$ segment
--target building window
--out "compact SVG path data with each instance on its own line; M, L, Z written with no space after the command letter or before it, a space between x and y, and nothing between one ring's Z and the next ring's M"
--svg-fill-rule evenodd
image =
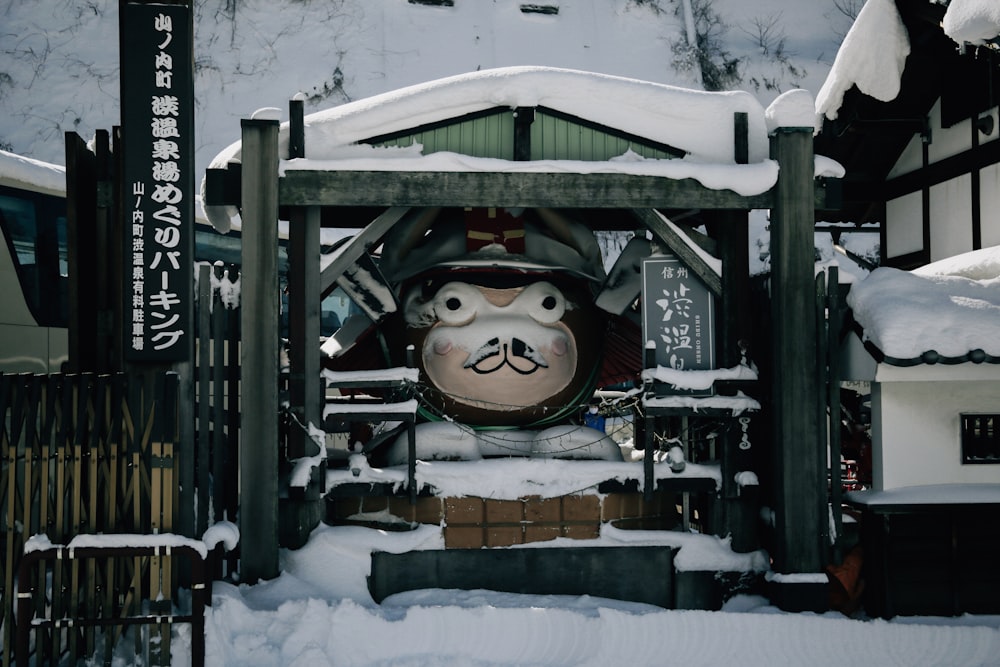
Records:
M1000 463L1000 414L961 414L962 431L961 438L963 464L995 464Z

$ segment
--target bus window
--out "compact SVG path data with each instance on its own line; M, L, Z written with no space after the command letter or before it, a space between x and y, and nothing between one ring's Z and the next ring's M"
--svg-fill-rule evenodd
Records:
M7 242L8 249L27 305L38 325L63 327L67 326L67 276L65 203L63 199L49 195L4 187L0 187L0 230Z

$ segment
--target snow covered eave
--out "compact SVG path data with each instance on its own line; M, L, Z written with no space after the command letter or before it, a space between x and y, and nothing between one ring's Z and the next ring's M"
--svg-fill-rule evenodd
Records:
M909 35L896 6L895 0L870 0L864 4L839 49L832 67L815 100L815 112L819 122L824 116L832 121L838 117L845 93L854 86L862 93L880 101L889 102L899 95L902 74L910 51Z
M939 355L935 350L928 350L918 356L904 358L889 356L870 340L866 340L862 329L856 325L854 333L875 365L874 381L927 381L1000 380L1000 358L989 355L980 349L970 351L964 355L949 357Z
M903 487L878 491L874 490L855 491L847 492L844 497L845 502L855 506L871 509L877 512L890 512L895 509L913 510L918 508L937 509L958 505L967 505L1000 507L1000 484L992 484L971 483L969 484L946 484Z

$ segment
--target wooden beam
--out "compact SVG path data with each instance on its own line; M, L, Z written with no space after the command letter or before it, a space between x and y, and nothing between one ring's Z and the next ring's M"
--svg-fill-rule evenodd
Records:
M920 169L885 181L880 194L886 200L894 199L953 179L966 174L1000 163L1000 139L995 139L959 153L926 165Z
M322 269L319 281L321 295L327 294L346 269L353 265L368 248L381 241L382 237L410 210L405 207L394 207L387 210L365 227L341 248L332 262Z
M241 365L242 380L240 482L241 581L249 584L278 576L278 363L279 345L278 330L279 308L278 263L278 197L276 176L278 169L278 122L266 120L242 120L242 264L252 269L244 275L241 295L242 327Z
M287 170L279 182L281 206L415 206L532 207L571 208L583 206L590 208L642 208L765 209L773 207L773 196L770 191L758 195L742 196L730 190L711 190L694 180L606 173L594 174L536 172L431 172Z
M320 209L316 207L296 207L292 212L289 228L288 250L290 269L288 276L289 288L289 359L290 363L289 394L291 408L305 426L311 425L320 426L323 395L320 385L320 356L318 352L320 337ZM296 427L289 437L289 459L316 455L318 450L309 433Z
M717 297L722 295L721 277L704 260L665 220L662 214L650 209L634 209L633 214L674 254L696 274Z

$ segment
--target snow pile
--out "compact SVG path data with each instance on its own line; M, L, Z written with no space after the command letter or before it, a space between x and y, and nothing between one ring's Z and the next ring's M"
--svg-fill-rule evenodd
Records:
M1000 34L1000 6L994 0L950 0L942 24L945 34L959 44L968 43L979 45L994 39Z
M641 376L644 381L654 381L669 384L675 389L705 390L711 388L716 380L727 380L750 381L759 379L756 370L744 365L739 365L731 368L706 370L679 370L658 365L656 369L643 369Z
M913 272L884 267L876 269L863 281L853 286L847 300L858 323L863 327L865 338L875 344L886 355L901 359L912 359L932 350L945 357L961 357L974 350L980 350L994 357L1000 356L1000 245L990 248L954 257Z
M341 157L330 150L376 136L498 107L544 106L683 149L700 161L733 161L733 130L731 121L734 112L746 112L750 117L751 162L767 158L768 150L762 107L755 97L743 91L712 93L641 80L554 67L522 66L485 70L443 78L392 91L309 115L306 120L306 146L309 159L324 159Z
M793 128L808 127L818 131L821 126L815 112L815 103L811 93L805 90L798 89L786 92L779 96L765 111L765 118L768 134L772 133L780 127Z
M253 586L215 583L212 607L206 613L206 664L224 667L324 665L602 665L610 664L711 666L808 664L817 667L842 667L847 646L854 660L873 665L904 664L913 667L937 665L995 665L1000 651L1000 617L916 618L890 622L851 620L838 614L784 614L756 596L736 596L720 612L664 610L654 606L587 596L525 595L489 591L421 590L399 593L375 605L366 585L371 553L444 548L441 527L423 525L412 531L390 532L362 528L320 526L301 550L280 552L281 576ZM642 545L668 539L680 549L676 560L694 559L728 571L759 571L767 566L763 553L733 554L723 539L672 531L629 531L609 529L597 540L556 540L576 546ZM178 626L172 643L173 665L185 665L191 650L187 626ZM607 576L630 576L627 562Z
M837 118L844 94L855 84L861 92L881 101L890 101L899 94L900 82L906 59L910 51L909 37L901 19L894 0L868 0L862 8L841 46L829 75L816 97L816 113L832 120Z

